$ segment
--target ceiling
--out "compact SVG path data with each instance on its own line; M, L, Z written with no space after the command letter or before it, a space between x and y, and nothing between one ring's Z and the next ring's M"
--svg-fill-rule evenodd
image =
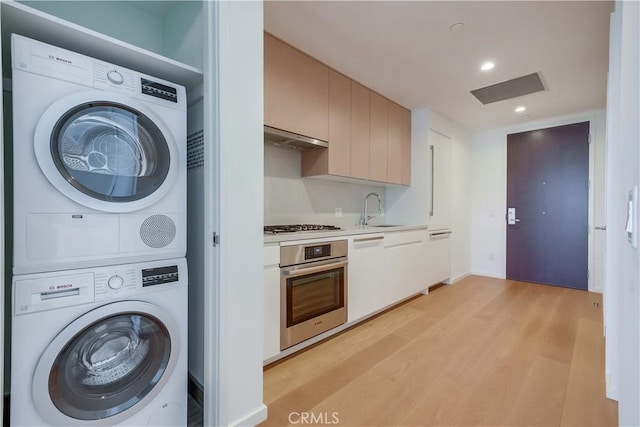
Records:
M428 107L470 130L478 130L512 126L519 123L604 108L606 103L606 82L608 63L609 14L613 11L613 2L585 1L265 1L264 6L264 26L266 31L409 109ZM539 71L546 90L516 98L483 105L469 91ZM489 60L496 64L491 71L480 71L481 64ZM462 31L451 31L450 27L457 23L464 23ZM513 111L518 106L526 106L526 111L519 113Z

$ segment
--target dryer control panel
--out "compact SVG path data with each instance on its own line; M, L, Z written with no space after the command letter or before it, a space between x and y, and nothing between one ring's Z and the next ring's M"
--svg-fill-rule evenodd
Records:
M111 63L15 34L12 34L12 64L14 69L40 75L106 91L124 93L139 99L156 104L170 107L182 111L186 110L186 90L183 86Z

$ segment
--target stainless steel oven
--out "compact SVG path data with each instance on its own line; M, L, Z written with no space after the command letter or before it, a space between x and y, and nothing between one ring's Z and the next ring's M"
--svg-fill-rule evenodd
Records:
M281 336L280 345L282 350L345 323L347 319L347 275L348 261L347 256L348 246L346 240L287 246L281 247Z

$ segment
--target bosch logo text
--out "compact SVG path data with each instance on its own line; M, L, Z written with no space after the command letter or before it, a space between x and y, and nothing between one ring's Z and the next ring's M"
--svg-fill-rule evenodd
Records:
M72 61L64 58L58 57L53 55L49 55L49 59L54 60L67 64L72 64Z
M74 286L71 284L59 284L61 285L51 286L50 285L49 290L56 290L72 288Z

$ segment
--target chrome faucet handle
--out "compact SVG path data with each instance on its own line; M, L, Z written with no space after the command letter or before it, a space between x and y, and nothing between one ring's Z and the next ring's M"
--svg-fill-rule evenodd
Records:
M368 221L376 216L372 215L368 215L365 221L364 225L368 225Z

